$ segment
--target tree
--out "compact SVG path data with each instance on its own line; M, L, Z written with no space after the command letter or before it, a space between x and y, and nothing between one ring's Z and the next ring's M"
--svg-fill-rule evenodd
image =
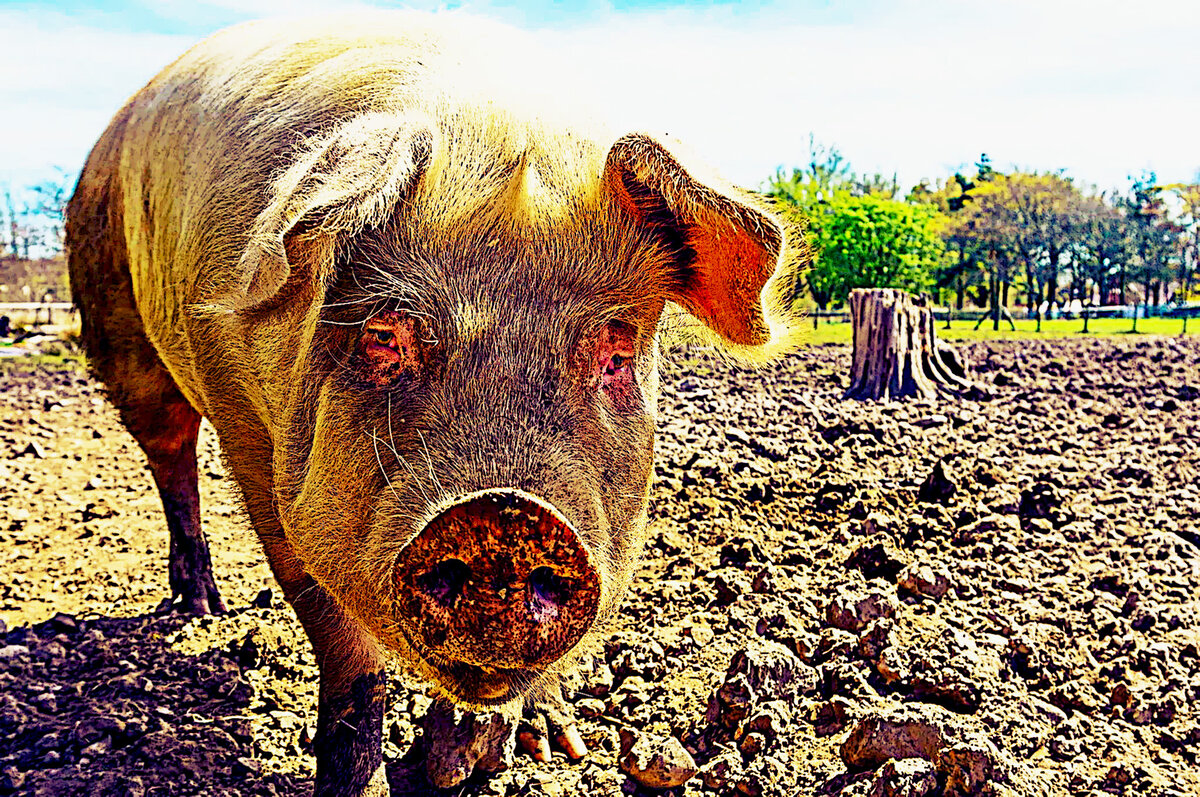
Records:
M1178 240L1184 230L1171 219L1163 195L1163 187L1158 185L1154 173L1146 173L1133 180L1129 194L1121 199L1120 204L1128 220L1133 252L1136 256L1129 279L1143 285L1142 306L1149 305L1152 298L1157 305L1161 296L1160 292L1171 279L1178 256ZM1138 310L1135 306L1133 314L1133 331L1137 331Z
M992 282L987 265L989 261L989 247L975 238L970 231L970 225L957 223L957 215L965 210L973 198L973 191L980 186L985 186L997 176L985 153L978 163L976 177L970 180L959 171L949 180L931 185L924 180L910 191L908 199L910 203L933 205L946 219L943 235L950 256L946 257L934 272L934 286L941 297L942 291L953 289L954 297L953 307L962 311L968 291L975 290L977 303L991 302ZM949 329L951 312L947 312L946 324ZM942 301L950 308L951 303L948 298Z
M989 180L976 187L971 197L953 217L948 232L953 237L963 242L963 246L971 248L979 258L988 276L988 302L994 330L998 330L1001 318L1005 316L1015 330L1015 326L1006 309L1010 286L1019 251L1012 237L1014 223L1005 187L999 182L1003 177L992 174Z
M963 217L952 233L965 245L981 244L989 259L1001 266L1022 265L1028 309L1037 317L1037 330L1041 329L1041 306L1057 302L1060 276L1070 262L1080 223L1082 196L1071 180L1058 174L1034 174L1019 172L999 174L987 167L988 180L970 184L973 190L959 212ZM1002 305L1007 306L1007 295L1011 278L1001 280Z
M795 168L788 175L781 166L773 178L768 179L767 193L787 205L797 208L808 208L830 198L835 190L847 188L853 183L854 177L849 164L835 146L828 146L818 143L810 133L808 162L805 167Z
M874 196L893 200L899 192L899 184L895 174L889 177L876 173L869 176L857 176L852 180L851 193L855 196Z
M835 191L845 189L853 177L848 163L835 146L820 145L810 133L808 144L808 162L806 166L792 169L789 175L781 166L773 178L768 179L766 193L776 199L784 212L798 215L807 229L807 237L811 244L819 236L813 225L814 210L832 197ZM818 260L816 246L812 246L814 258L802 279L796 280L793 301L799 300L799 290L806 286L812 299L821 310L826 310L839 286L838 276Z
M64 233L64 225L66 206L71 194L71 187L75 177L61 167L55 167L58 174L57 179L50 179L34 185L31 189L36 203L29 209L32 214L38 216L42 219L47 232L43 239L43 244L57 253L63 251Z
M1071 180L1058 174L1027 174L1018 172L1006 176L1003 180L1012 208L1012 236L1014 248L1019 252L1025 264L1029 309L1037 314L1037 330L1041 329L1043 303L1054 304L1058 297L1059 277L1064 267L1064 257L1069 255L1077 238L1081 222L1082 196Z
M859 288L900 288L913 292L922 292L930 285L932 272L941 262L946 250L940 234L945 222L935 208L925 205L914 205L873 195L853 196L845 192L837 192L832 200L817 209L810 222L817 267L830 286L830 299L838 304L844 302L850 291Z
M7 234L7 243L12 257L16 258L20 256L19 243L19 226L17 213L13 201L10 186L4 185L4 209L6 217L5 222Z
M1131 248L1132 244L1126 219L1121 211L1109 203L1103 195L1093 195L1083 199L1080 206L1081 211L1076 243L1075 270L1082 280L1088 296L1096 292L1099 303L1104 304L1112 290L1113 281L1121 276L1133 254ZM1089 314L1085 311L1083 318L1083 333L1088 331Z
M815 257L804 279L814 302L823 310L832 304L844 303L850 291L856 288L897 287L920 292L929 285L931 271L940 264L945 252L940 235L945 220L935 207L895 200L896 179L879 176L857 177L837 148L819 145L810 136L808 165L787 173L781 168L768 183L768 191L786 211L801 214L807 224L809 241Z
M1175 195L1180 208L1176 221L1180 231L1177 241L1179 250L1178 296L1182 303L1191 298L1193 285L1200 276L1200 183L1177 183L1163 187ZM1184 332L1187 327L1188 311L1183 312Z

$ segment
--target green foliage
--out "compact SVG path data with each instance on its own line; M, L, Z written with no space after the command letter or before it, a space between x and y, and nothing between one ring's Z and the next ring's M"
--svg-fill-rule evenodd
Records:
M844 191L835 193L831 200L811 210L808 224L816 258L808 279L814 298L823 306L843 303L854 288L895 287L915 292L924 291L930 283L933 270L940 264L945 253L941 232L944 225L939 212L929 205L915 205L875 195L853 196Z
M899 191L894 177L856 175L836 148L820 146L810 136L808 165L788 172L780 169L768 183L767 193L775 197L786 211L801 215L806 223L814 260L803 281L813 299L821 309L844 302L851 289L869 287L896 287L920 292L930 285L932 272L939 266L946 250L941 235L945 217L931 204L910 203L893 198Z
M1195 299L1200 290L1200 184L1159 185L1151 172L1134 179L1127 194L1101 194L1084 190L1063 173L1000 172L985 153L974 163L974 175L958 173L945 180L921 181L899 202L895 178L857 175L836 147L821 146L810 137L807 165L787 172L780 168L766 189L786 210L805 218L814 259L801 284L820 308L840 304L855 287L898 287L911 291L936 290L937 300L964 309L966 300L988 307L996 327L1015 297L1038 315L1037 330L1041 329L1040 309L1068 304L1149 303Z
M1148 295L1152 284L1168 281L1173 275L1180 250L1178 241L1184 229L1171 218L1165 200L1163 187L1158 185L1154 173L1149 173L1133 180L1129 195L1120 199L1117 206L1124 212L1132 251L1135 256L1130 271L1130 277L1146 285Z

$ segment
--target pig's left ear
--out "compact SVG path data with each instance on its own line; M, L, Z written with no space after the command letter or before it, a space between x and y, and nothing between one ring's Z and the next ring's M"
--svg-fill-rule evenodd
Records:
M695 179L661 143L643 134L629 134L617 140L608 153L603 180L623 208L674 251L676 275L670 297L725 340L741 346L761 346L771 342L771 333L764 310L764 289L780 264L784 242L783 230L774 218L753 206L737 189Z
M427 165L433 148L433 130L427 120L415 120L386 112L359 116L318 141L272 184L270 202L253 224L248 244L239 262L241 282L225 296L224 307L237 313L275 308L301 286L323 278L330 267L338 238L381 223L410 192Z

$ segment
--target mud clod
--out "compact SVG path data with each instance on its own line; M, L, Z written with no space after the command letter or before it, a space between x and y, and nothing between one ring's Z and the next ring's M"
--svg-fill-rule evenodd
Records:
M677 739L670 737L661 737L630 730L622 730L621 737L620 767L642 786L658 790L672 788L682 785L695 776L698 770L692 757Z
M948 713L930 706L909 706L882 712L873 712L859 721L841 748L841 757L848 767L862 769L875 769L894 759L920 758L930 763L945 783L944 794L956 797L968 797L981 794L999 775L996 764L998 753L980 730L961 722Z
M936 568L927 564L915 564L904 568L897 576L897 587L901 594L905 594L915 597L923 597L939 600L947 594L951 587L950 575L945 568Z
M825 619L830 626L853 633L859 632L868 624L877 618L894 616L896 605L894 598L879 590L871 588L857 590L844 588L835 595L826 608Z
M439 698L431 705L423 721L426 744L426 769L430 782L439 788L447 789L458 785L472 775L476 769L483 772L496 772L506 768L511 764L515 752L517 724L516 720L493 712L466 712Z

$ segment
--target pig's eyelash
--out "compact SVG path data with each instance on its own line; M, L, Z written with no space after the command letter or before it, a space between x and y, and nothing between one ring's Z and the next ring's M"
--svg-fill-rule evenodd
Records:
M358 298L348 298L340 302L326 303L324 307L335 307L378 302L383 306L389 296L397 296L404 305L403 309L410 312L412 308L407 306L413 302L414 297L410 287L394 275L368 261L359 263L357 268L349 271L355 287L360 295ZM364 281L360 279L360 272L364 270L375 279Z
M360 298L348 298L335 302L327 302L322 305L322 311L326 310L371 304L379 305L379 297L375 295L365 295ZM343 321L328 319L320 319L320 323L342 326L363 326L379 312L375 311L368 313L366 317L359 320Z
M356 285L365 295L362 301L378 300L382 302L387 296L394 296L397 300L396 310L430 319L431 317L415 309L416 297L410 286L396 276L373 264L367 263L364 267L377 277L377 281L364 286L359 280L357 271L351 273Z
M353 327L357 327L365 331L365 326L372 318L368 318L363 320L343 321L338 321L330 319L320 319L318 323L334 326ZM428 345L440 345L440 340L434 336L429 337L422 337L420 341ZM430 317L426 314L409 313L414 315L418 315L425 318ZM328 304L323 307L333 307L338 305Z
M368 294L358 298L347 298L343 300L335 302L327 302L322 305L322 309L333 308L364 304L378 300L378 296Z
M360 298L348 298L339 302L325 303L322 308L329 308L358 305L379 301L379 291L373 290L359 282L358 270L351 270L351 276L354 283L360 294ZM379 271L376 267L372 270Z
M422 319L426 321L422 326L422 330L432 330L434 326L434 319L432 315L406 307L402 308L398 304L397 311L402 310L408 314ZM421 338L421 342L431 345L439 345L440 342L435 335L431 335L429 339Z
M423 319L427 322L422 326L423 331L431 330L434 326L434 315L414 309L407 300L400 298L391 310ZM348 299L336 302L329 302L322 305L322 310L364 305L381 302L378 295L368 295L360 298ZM336 326L363 327L379 313L374 311L361 320L340 321L329 319L320 319L319 323ZM440 341L436 335L421 338L421 342L430 345L440 345Z
M328 319L321 319L319 323L337 326L344 326L361 327L364 322L360 321L336 321Z

